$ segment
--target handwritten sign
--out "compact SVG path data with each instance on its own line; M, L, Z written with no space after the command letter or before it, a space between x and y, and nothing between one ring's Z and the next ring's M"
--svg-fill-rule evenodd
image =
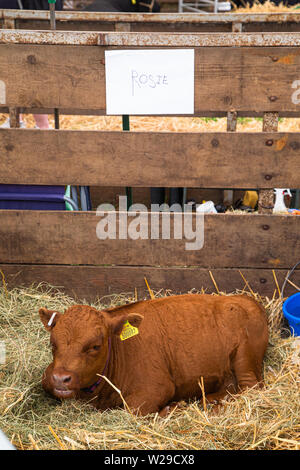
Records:
M167 50L121 50L105 51L106 89L106 112L110 115L116 115L129 114L133 115L160 114L194 114L194 49L169 49Z

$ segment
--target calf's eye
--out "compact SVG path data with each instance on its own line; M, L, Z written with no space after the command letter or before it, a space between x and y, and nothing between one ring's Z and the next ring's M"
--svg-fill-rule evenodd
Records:
M89 349L84 351L84 352L89 353L94 353L99 351L101 347L100 345L95 345L89 348Z

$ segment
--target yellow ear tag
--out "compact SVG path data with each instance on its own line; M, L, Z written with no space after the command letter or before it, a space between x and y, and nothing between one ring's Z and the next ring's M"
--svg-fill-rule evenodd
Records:
M139 332L138 328L135 327L130 324L129 321L126 321L123 328L122 332L120 335L121 340L123 341L130 338L131 337L137 335Z

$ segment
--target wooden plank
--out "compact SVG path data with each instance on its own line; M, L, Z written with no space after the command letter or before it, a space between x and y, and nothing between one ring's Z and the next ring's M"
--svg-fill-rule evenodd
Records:
M225 47L241 47L245 48L250 47L257 47L261 48L270 47L298 47L300 43L300 32L291 33L275 32L239 33L225 34L222 32L217 32L209 34L205 33L149 32L115 32L77 31L53 31L45 30L41 31L13 30L0 30L0 44L55 45L99 46L142 47Z
M183 21L185 22L169 22L167 21L163 23L153 22L152 23L148 22L142 23L143 22L128 23L130 26L130 31L135 32L168 32L173 33L177 32L186 33L207 33L226 32L230 32L232 28L230 23L221 23L217 22L213 23L205 22L199 23Z
M158 292L162 289L167 290L173 294L201 291L202 287L209 294L217 291L212 279L213 278L220 292L231 293L245 288L245 292L250 292L238 269L213 269L210 276L209 270L198 268L165 268L110 266L105 267L85 266L76 266L4 265L0 264L0 268L4 276L8 288L20 287L27 287L41 283L48 283L53 286L76 299L91 302L98 298L110 296L101 300L108 305L115 294L124 294L124 302L126 295L135 295L135 288L139 299L150 297L144 279L145 277L152 290ZM248 283L253 292L272 298L275 290L278 299L278 293L272 269L256 269L242 268L241 272ZM275 274L280 290L287 274L288 270L276 269ZM300 286L300 269L291 275L291 280L295 285ZM288 296L298 291L288 283L283 294Z
M180 15L157 14L153 15L149 18L144 14L138 16L133 14L134 18L128 18L128 14L124 19L118 15L103 16L75 19L72 14L69 20L62 20L58 16L56 20L57 30L74 31L117 31L116 26L121 23L128 26L128 31L138 32L230 32L236 23L241 22L244 32L300 32L300 26L299 19L297 16L297 21L286 21L280 22L281 18L275 17L272 21L268 21L268 17L264 17L265 21L257 20L257 16L253 15L253 20L250 22L244 21L244 18L228 21L226 15L216 18L206 20L206 15L192 15L188 14ZM16 29L35 30L50 30L49 19L29 18L17 18L19 19L6 20L5 29L9 26L12 28L15 22Z
M93 21L89 20L85 21L60 21L56 16L56 29L64 31L115 31L115 23L108 21ZM50 26L49 19L26 19L20 18L15 21L16 25L16 29L25 30L49 30ZM131 23L126 23L129 25Z
M296 32L300 31L300 23L291 21L281 22L260 22L254 21L243 24L243 32L258 32L262 31L267 32Z
M222 47L195 47L195 114L205 111L216 112L242 111L253 112L282 112L299 111L298 100L292 100L292 96L298 91L291 86L297 78L300 64L299 47L242 47L238 48ZM106 110L104 50L108 48L103 46L94 47L90 46L19 44L0 44L0 75L6 86L6 101L8 107L49 108L99 109ZM135 33L110 33L118 35L130 35ZM165 46L173 47L173 44L166 41ZM228 36L237 37L240 33L233 33ZM153 44L145 42L145 48ZM64 34L57 32L49 32L49 34Z
M120 21L131 23L153 23L160 24L171 23L177 25L184 23L201 24L229 24L239 22L246 24L271 24L300 23L300 13L294 10L276 13L275 12L257 13L239 13L229 12L225 15L221 13L214 14L210 13L180 13L171 14L167 13L125 13L103 12L73 11L56 11L56 23L69 23L76 22L85 23L90 22L97 23L101 22L108 23L115 23ZM2 20L33 21L41 21L45 23L49 23L49 11L25 10L0 10L0 17ZM177 0L173 0L173 3L177 3Z
M107 216L96 216L95 212L18 211L3 209L0 213L0 259L2 263L47 264L64 264L144 266L198 266L204 268L233 268L237 267L286 269L295 264L295 254L300 252L300 220L298 216L278 215L248 215L227 214L205 215L204 223L193 213L190 232L185 229L185 235L179 232L178 238L174 238L174 212L171 216L171 223L167 223L169 214L160 214L160 223L163 216L167 227L171 226L169 239L164 231L165 240L161 235L161 222L157 233L154 223L158 214L152 213L153 219L151 224L150 213L136 214L123 212L119 213L109 212L112 219L116 218L116 239L98 239L100 230L107 222ZM201 250L202 230L204 226L204 245ZM187 242L191 243L196 241L200 243L187 246ZM125 230L126 222L129 228Z
M57 30L74 31L121 31L144 32L230 32L232 27L230 23L226 22L188 21L190 18L194 19L192 15L188 15L189 18L185 17L181 21L181 16L174 21L173 15L159 15L158 19L156 15L151 15L151 19L145 15L133 15L134 19L129 15L124 15L125 17L118 15L103 16L98 19L91 17L84 19L73 19L68 21L56 19ZM20 18L15 21L16 25L16 29L35 30L50 30L49 19L40 19ZM291 23L290 29L286 29L287 32L300 30L300 24L296 23ZM269 30L276 30L278 23L271 23ZM265 30L262 23L261 31Z
M0 129L0 143L2 150L0 162L0 184L71 184L111 186L121 186L125 183L130 186L148 187L249 188L300 187L300 174L294 170L298 166L300 142L300 135L296 133L183 133L161 132L136 132L76 131L63 130L55 131L28 129Z
M128 31L137 32L164 32L201 33L208 32L212 33L217 32L228 32L232 31L232 26L237 23L223 22L216 20L214 22L188 22L185 17L185 21L170 22L167 20L153 21L137 21L133 22L125 19L122 22L118 19L111 21L100 20L96 21L79 21L56 21L57 30L68 31L99 31L103 32L112 31L118 31L115 26L121 23L128 27ZM270 23L264 22L242 23L244 32L286 32L288 33L300 31L300 23L296 22L282 22L284 23L274 22ZM18 19L16 22L16 29L25 30L46 30L50 29L49 20L42 20Z
M53 46L13 46L0 45L0 52L1 61L0 68L1 79L6 83L7 105L13 107L16 102L20 107L25 106L40 108L60 108L67 103L75 105L80 103L79 108L85 103L85 108L98 108L105 109L105 91L104 82L105 78L104 65L100 62L104 57L103 47L99 49L86 46L78 48L74 46L67 47ZM15 53L14 57L9 55ZM11 46L15 51L10 50Z
M14 19L10 19L6 18L3 21L3 26L2 24L3 29L15 29L16 24Z

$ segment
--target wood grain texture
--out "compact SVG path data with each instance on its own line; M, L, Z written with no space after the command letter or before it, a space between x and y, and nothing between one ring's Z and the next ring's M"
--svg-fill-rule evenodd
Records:
M196 24L185 21L186 22L179 21L176 23L168 21L162 22L152 22L146 21L135 22L123 20L118 15L116 21L58 21L56 22L57 30L74 31L120 31L145 32L218 32L231 32L231 23L221 23L217 22L213 23L200 23ZM50 29L49 20L15 19L16 29L35 30L46 30ZM291 29L283 28L279 29L288 32L300 30L300 26L296 23L291 25ZM277 25L273 24L269 30L272 31L278 31ZM125 25L126 29L120 29L120 25ZM256 31L263 31L263 23L260 30L256 28Z
M120 294L135 295L135 288L139 299L150 297L145 282L145 277L153 291L168 290L175 294L199 291L203 288L208 293L216 292L216 288L213 282L213 278L220 292L229 293L245 289L245 292L249 292L249 288L245 283L238 269L215 269L211 270L212 278L208 269L194 268L165 268L110 266L105 267L83 266L72 266L4 265L0 264L0 268L4 275L8 288L21 287L27 287L44 282L48 283L67 294L78 300L91 302L98 298L102 298L103 302L109 304L114 294ZM272 298L275 290L278 298L278 293L272 269L256 269L242 268L241 272L248 283L253 292ZM287 270L277 269L275 273L280 289L287 274ZM300 270L298 270L290 277L293 283L300 286ZM288 296L296 292L295 288L288 283L283 294Z
M299 47L212 47L195 47L195 113L206 111L217 111L281 112L299 111L299 104L292 103L292 95L295 91L291 84L297 79L300 62ZM0 69L1 79L5 81L7 89L7 106L14 107L44 108L105 109L105 77L104 50L109 50L109 46L58 45L0 44ZM124 45L116 47L130 48Z
M139 223L136 230L149 238L119 239L120 226L125 233L123 221L128 213L110 213L111 217L116 216L116 239L99 239L96 234L96 227L99 233L99 222L105 223L108 219L93 212L20 211L2 210L0 214L0 259L2 263L19 264L50 264L142 266L196 266L204 268L266 268L287 269L295 264L295 254L300 252L300 217L284 215L246 215L228 214L204 215L204 245L202 249L186 250L186 242L192 242L196 235L176 239L173 235L174 215L171 215L170 229L170 239L161 239L161 230L155 239L150 239L150 229L156 226L150 222L150 213L142 213L138 217L130 213L127 222L134 236L134 224ZM192 228L200 241L201 223L193 214Z
M300 137L298 133L217 133L121 132L91 131L48 131L20 129L0 129L0 145L2 150L0 162L0 184L72 184L108 186L122 186L153 187L246 188L300 187L300 173L296 171L299 160Z
M245 13L229 12L225 15L222 13L202 13L200 12L196 15L191 12L178 13L171 15L167 13L147 13L99 12L92 12L77 10L65 10L61 11L56 11L56 22L66 22L79 21L85 23L90 21L98 23L99 21L117 23L117 22L142 23L152 23L163 24L168 23L179 24L183 23L206 24L214 24L218 23L223 24L241 22L244 24L265 24L300 23L300 13L294 10L282 12L273 12L255 13L251 12ZM49 22L49 11L23 10L1 10L0 15L1 20L6 19L11 19L21 21L38 21ZM161 4L173 3L178 4L177 0L161 0Z
M134 32L218 32L231 32L234 22L216 21L214 23L204 22L192 22L179 20L175 23L167 20L159 22L151 21L153 22L146 21L134 22L123 19L122 23L128 26L128 30ZM117 27L120 22L120 16L114 21L104 21L100 20L96 21L81 20L75 21L56 21L57 30L80 31L118 31ZM300 23L290 21L286 21L282 23L278 22L258 22L254 21L243 24L243 32L258 32L262 31L275 32L300 32ZM15 19L16 29L35 30L46 30L50 29L49 20ZM8 21L14 22L12 20L6 20L6 26Z
M195 15L191 13L178 14L178 13L170 15L166 13L154 14L149 13L145 14L141 13L137 14L93 12L92 16L90 12L74 11L65 11L61 12L56 12L56 25L57 29L80 30L86 30L108 31L121 22L130 26L132 31L178 31L182 32L199 31L230 31L232 26L240 21L245 31L283 31L288 32L299 31L299 14L295 13L281 13L255 14L251 13L245 14L227 13L226 15L218 14L213 15L208 13ZM23 12L5 10L2 14L3 21L6 29L10 23L16 23L17 29L49 29L49 19L46 11L39 12L21 11ZM166 3L171 2L161 2L163 12ZM173 4L176 10L177 0L173 0Z
M65 103L69 103L71 107L76 107L76 103L80 103L79 108L85 103L85 108L97 108L105 109L105 77L104 66L101 62L104 57L104 49L86 46L70 46L12 45L0 45L0 51L1 62L0 67L0 74L7 87L7 104L17 103L17 106L26 106L39 108L46 107L61 108Z

